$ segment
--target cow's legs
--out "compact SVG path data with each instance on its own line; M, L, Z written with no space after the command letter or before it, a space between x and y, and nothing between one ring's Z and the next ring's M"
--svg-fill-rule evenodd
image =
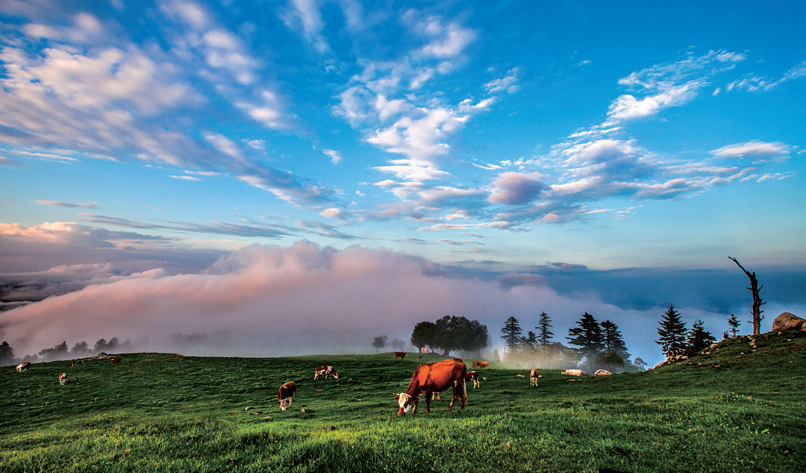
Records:
M426 407L426 414L432 413L431 412L430 407L431 399L433 395L433 392L427 391L425 395L427 409Z

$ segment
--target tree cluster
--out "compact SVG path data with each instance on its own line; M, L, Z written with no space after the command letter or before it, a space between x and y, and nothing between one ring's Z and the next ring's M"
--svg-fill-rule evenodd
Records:
M577 323L578 327L569 330L569 347L553 341L554 335L550 317L542 311L535 327L536 332L529 330L525 336L516 317L508 317L501 331L506 348L505 362L516 366L561 369L579 367L589 370L595 368L604 368L613 371L643 369L645 362L639 358L630 364L627 350L620 331L615 323L607 320L599 324L591 314L585 313Z
M415 326L411 336L411 344L419 348L427 347L430 351L441 350L444 356L448 357L452 351L461 351L481 357L484 349L488 346L489 340L487 327L476 320L470 320L465 317L448 316L447 315L433 322L425 321L419 323Z
M689 356L691 356L706 348L717 340L709 332L704 329L702 320L695 320L690 331L686 328L686 324L682 319L680 313L671 305L663 315L657 330L659 337L656 343L660 345L665 354L671 351Z
M66 341L49 348L41 350L38 354L25 356L21 359L17 359L14 354L13 348L4 340L0 346L0 366L16 364L21 361L40 362L54 361L67 359L88 357L101 352L124 351L130 351L132 347L131 343L127 340L121 343L115 336L107 342L104 338L98 340L91 350L86 341L76 343L70 350Z

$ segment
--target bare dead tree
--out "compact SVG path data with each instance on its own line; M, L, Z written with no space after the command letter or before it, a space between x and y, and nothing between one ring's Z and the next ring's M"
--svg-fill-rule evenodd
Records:
M751 273L746 270L738 261L735 257L728 257L737 264L748 277L750 280L751 286L746 289L751 290L753 297L752 315L753 315L753 335L759 335L760 331L760 323L763 318L761 306L767 303L759 297L759 291L764 287L758 285L758 281L756 277L755 272Z

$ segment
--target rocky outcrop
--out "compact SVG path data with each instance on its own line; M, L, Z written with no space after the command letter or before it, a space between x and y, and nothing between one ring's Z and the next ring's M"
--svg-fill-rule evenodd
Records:
M788 312L784 312L774 319L771 332L785 331L794 329L795 330L806 331L806 325L805 320Z

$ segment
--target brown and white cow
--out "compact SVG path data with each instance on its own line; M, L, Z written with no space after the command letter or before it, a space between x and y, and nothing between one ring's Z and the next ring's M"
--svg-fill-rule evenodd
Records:
M530 372L530 386L533 386L538 387L538 381L542 376L539 375L538 369L531 369Z
M72 360L71 365L71 367L78 366L83 364L83 360Z
M117 367L119 364L121 360L121 358L116 356L117 357L112 357L110 358L111 364Z
M279 402L281 411L285 411L287 407L290 407L296 390L296 385L292 382L289 382L282 384L278 391Z
M30 368L31 364L30 362L25 361L16 366L16 371L21 373L26 371Z
M395 359L397 360L398 358L402 360L407 354L406 352L394 352Z
M315 369L315 381L319 375L323 375L326 379L331 376L338 380L338 375L335 370L333 366L320 366Z
M62 372L59 376L59 382L61 386L64 386L66 381L67 376L66 373Z
M476 367L481 368L489 369L489 362L486 362L476 361L475 360L471 363L473 363L473 367L476 368Z
M419 398L424 396L426 401L426 413L430 413L430 404L433 393L439 393L453 385L453 394L451 402L446 410L450 411L457 398L460 398L460 408L464 408L467 403L466 385L465 381L466 375L466 366L461 359L455 358L439 362L435 362L419 365L416 369L405 392L400 394L395 394L395 399L399 405L398 415L404 416L413 405L412 414L416 413Z
M476 371L471 371L466 373L466 381L473 381L474 387L474 389L480 387L479 376L478 372Z

